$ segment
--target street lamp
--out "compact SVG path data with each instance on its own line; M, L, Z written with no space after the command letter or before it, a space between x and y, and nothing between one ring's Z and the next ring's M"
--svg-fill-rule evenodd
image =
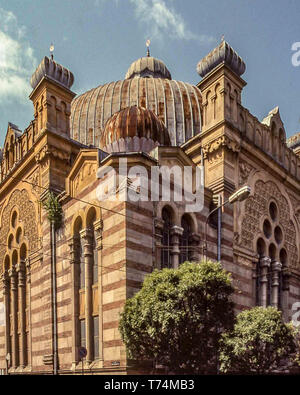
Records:
M249 186L245 186L239 189L230 196L228 200L223 203L219 203L218 206L209 213L206 219L205 228L205 260L207 260L207 231L208 221L211 215L222 208L223 207L228 204L232 204L238 201L240 202L243 201L248 198L251 192L251 188ZM220 216L219 214L218 223L218 255L217 260L220 261L221 259L221 223Z

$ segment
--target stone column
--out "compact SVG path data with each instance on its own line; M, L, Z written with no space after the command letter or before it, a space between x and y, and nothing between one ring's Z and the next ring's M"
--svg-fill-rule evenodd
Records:
M272 288L271 305L276 308L278 308L279 304L279 272L280 272L282 268L282 264L279 262L274 261L273 263L272 261Z
M22 369L26 366L26 338L25 334L26 324L25 320L26 320L25 314L26 292L26 271L24 262L22 262L17 266L16 270L18 277L18 294L19 326L20 333L19 354L19 364Z
M70 252L71 262L70 260L71 266L71 284L72 306L72 369L74 370L78 361L78 348L79 340L78 342L79 332L78 324L79 310L79 288L78 284L79 272L79 266L76 262L76 250L78 241L74 236L68 240L68 244Z
M27 351L26 349L27 355L27 364L31 369L32 367L32 359L31 352L32 354L31 335L31 313L30 315L31 309L31 266L30 259L26 259L26 285L27 287L26 292L25 309L26 307L25 314L25 331L27 335L26 343Z
M266 307L267 307L267 295L268 289L267 291L268 279L268 268L270 267L271 263L271 259L268 257L264 257L260 259L261 272L261 276L260 280L261 288L260 296L261 306Z
M9 270L10 281L11 287L11 298L12 298L11 302L12 312L11 310L12 326L11 324L12 330L12 342L11 346L12 354L11 358L12 362L12 366L13 368L17 368L19 364L18 351L18 316L17 311L18 307L18 296L17 281L18 283L17 274L14 267L13 268Z
M171 233L170 231L171 237L171 243L172 247L171 252L171 264L174 269L176 269L179 267L180 257L180 247L179 249L180 241L180 236L182 236L184 229L181 227L174 225L171 229Z
M10 326L11 328L10 321L10 280L9 276L7 272L4 272L2 276L3 290L5 309L5 344L6 356L8 353L12 354L11 344L10 339Z
M252 263L253 263L252 270L252 289L253 301L252 305L253 307L259 305L260 300L260 296L259 291L260 293L260 287L257 285L260 283L260 279L258 276L258 269L260 264L260 260L257 256L257 258L253 258Z
M161 260L162 248L162 241L163 235L162 237L164 222L160 219L155 217L154 222L154 233L153 237L154 237L155 248L155 252L154 257L153 256L154 262L153 267L157 269L161 269L161 264L162 264Z
M190 260L193 262L198 262L199 260L199 253L198 251L200 240L201 239L199 235L195 233L193 233L190 238L189 241L190 246L191 244L190 255Z
M289 308L289 298L290 282L290 278L291 274L285 266L282 270L282 306L281 306L283 314L284 321L287 322L291 320Z
M86 359L87 363L91 363L93 359L93 331L92 308L92 277L93 261L92 238L92 231L89 229L85 229L80 232L80 237L84 240L83 249L83 255L85 263L85 311L86 333L86 343L87 355Z

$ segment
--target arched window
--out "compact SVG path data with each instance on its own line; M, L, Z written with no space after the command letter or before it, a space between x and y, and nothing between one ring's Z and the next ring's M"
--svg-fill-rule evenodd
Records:
M91 280L92 289L89 289L88 292L92 293L93 307L92 305L91 330L92 347L93 351L92 356L93 359L97 359L99 356L99 313L100 312L96 311L94 299L98 297L98 260L97 237L94 222L95 224L96 218L96 212L94 208L91 208L87 215L87 226L90 233L90 238L89 240L92 253L91 267L89 268L91 276L92 282Z
M161 267L164 268L171 268L171 238L172 218L171 213L169 208L165 207L162 211L163 228L162 239L161 261Z
M181 226L183 229L183 233L181 237L180 238L180 263L182 263L191 259L191 255L190 238L192 234L192 230L191 221L190 217L188 215L184 215L182 218L181 222Z
M282 303L283 282L282 269L286 266L287 258L286 250L282 247L284 246L285 238L282 226L280 223L280 218L278 206L274 201L270 201L267 218L264 218L262 223L261 230L262 237L258 238L256 250L259 257L259 261L256 265L256 304L261 305L266 307L271 305L278 308L285 309Z
M11 354L11 366L14 368L24 368L29 365L29 330L28 320L29 312L28 286L26 271L27 247L22 224L19 220L18 212L16 210L12 212L10 223L10 233L8 239L8 246L7 254L4 261L4 274L7 291L5 294L5 304L7 311L6 319L8 320L6 323L6 352Z
M82 230L82 222L81 217L78 217L75 222L74 227L74 283L76 291L76 300L74 301L76 310L78 305L78 307L76 327L78 332L78 347L85 347L86 343L86 332L85 328L86 324L85 315L85 266L83 252L84 245L83 244L83 240L80 235L80 233Z

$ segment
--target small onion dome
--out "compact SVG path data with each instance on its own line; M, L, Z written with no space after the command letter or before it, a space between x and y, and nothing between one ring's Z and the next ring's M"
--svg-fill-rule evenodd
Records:
M162 145L171 145L170 138L167 130L164 125L153 112L142 107L132 106L133 107L128 107L114 114L107 122L100 140L100 148L108 153L117 152L149 152L157 146Z
M202 77L204 77L211 71L219 65L223 63L225 64L240 77L246 70L246 66L243 60L232 48L226 41L222 41L220 45L213 50L198 63L197 70L198 74Z
M131 79L137 77L141 77L146 78L144 77L157 78L163 78L171 80L172 79L171 74L164 63L164 62L153 57L142 57L136 61L132 63L132 64L126 74L125 79Z
M33 74L31 78L31 85L34 90L40 82L44 78L42 77L47 77L53 80L67 88L70 89L74 82L74 77L71 71L59 64L54 61L55 60L45 57L44 58Z

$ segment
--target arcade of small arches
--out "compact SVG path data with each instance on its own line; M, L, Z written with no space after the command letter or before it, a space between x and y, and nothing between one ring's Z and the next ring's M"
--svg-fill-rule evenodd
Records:
M288 259L288 255L285 246L285 236L280 223L278 206L275 201L269 201L268 213L263 219L261 231L256 243L256 251L259 258L255 265L255 274L256 304L264 307L271 306L282 309L284 312L288 307L286 304L289 288Z
M176 225L175 214L175 209L169 205L165 205L161 211L160 217L155 220L155 233L157 253L157 259L156 266L162 269L167 268L178 268L180 264L186 261L199 261L199 247L200 237L197 232L197 222L191 214L184 213L179 220L181 225Z
M7 325L6 326L6 348L11 356L12 367L16 368L24 368L30 364L30 355L29 351L30 347L29 324L29 278L27 262L28 254L28 242L24 234L23 224L20 220L20 215L17 208L14 208L10 217L10 229L7 241L7 247L5 257L2 277L4 286L4 299Z

